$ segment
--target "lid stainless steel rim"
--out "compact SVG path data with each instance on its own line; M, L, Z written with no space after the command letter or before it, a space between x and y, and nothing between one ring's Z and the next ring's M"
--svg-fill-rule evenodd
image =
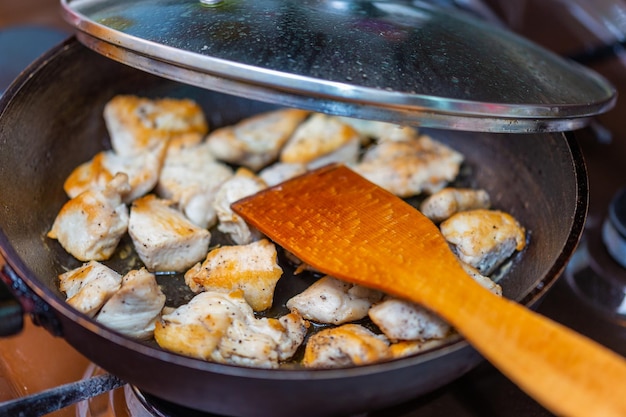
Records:
M151 73L196 86L285 106L298 107L325 113L437 128L492 132L541 132L574 130L586 125L593 116L609 110L615 103L615 90L599 75L581 66L568 62L512 34L464 17L445 15L433 6L403 1L337 1L223 0L209 7L197 0L137 0L129 3L118 0L61 0L66 19L78 29L77 37L81 43L103 55ZM468 43L478 43L477 51L468 52ZM485 49L493 49L491 56L485 57ZM156 29L155 21L168 28Z

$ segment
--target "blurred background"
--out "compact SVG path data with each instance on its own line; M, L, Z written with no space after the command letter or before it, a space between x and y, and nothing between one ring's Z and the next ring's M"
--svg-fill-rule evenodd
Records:
M0 3L0 93L5 90L8 85L19 73L23 68L44 52L71 34L71 29L63 20L61 16L59 2L55 0L25 0L15 1L5 0Z

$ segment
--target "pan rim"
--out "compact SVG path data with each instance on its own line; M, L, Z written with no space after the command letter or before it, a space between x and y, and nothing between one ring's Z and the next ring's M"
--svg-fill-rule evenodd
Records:
M334 379L382 373L427 362L467 348L474 349L463 339L455 340L411 356L374 364L338 369L264 369L209 362L180 355L144 344L110 330L74 309L62 300L46 286L41 281L18 255L0 226L0 254L7 264L30 289L57 313L85 328L86 330L110 341L117 345L154 358L188 368L220 374L253 379L286 380ZM588 182L584 162L580 165L574 163L577 186L578 184L576 207L566 243L550 269L524 297L516 301L528 307L535 305L552 286L561 275L569 259L573 254L581 238L588 209ZM83 47L74 37L70 37L44 54L24 71L7 89L0 99L0 120L14 97L33 76L50 61L72 47ZM580 147L571 132L551 134L564 136L573 161L584 161Z

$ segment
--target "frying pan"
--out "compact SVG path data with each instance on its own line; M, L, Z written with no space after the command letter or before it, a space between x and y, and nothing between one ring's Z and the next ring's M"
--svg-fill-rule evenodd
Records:
M116 94L134 94L151 97L190 97L202 105L213 128L232 123L252 114L273 109L272 105L192 87L141 72L94 53L70 38L30 66L0 100L0 229L0 252L7 262L0 275L18 297L23 310L51 332L58 335L99 366L148 393L174 403L212 413L241 416L310 416L345 415L383 408L423 395L463 375L481 361L480 355L461 339L453 340L437 348L415 356L383 363L346 369L324 370L281 369L265 370L204 362L161 350L155 345L135 341L109 330L67 305L57 286L57 275L66 268L80 265L45 235L66 198L61 184L74 167L110 145L102 117L103 105ZM583 158L572 134L557 133L525 134L488 134L432 130L427 133L465 154L467 162L463 170L466 184L489 189L494 207L505 209L518 218L531 234L528 248L508 265L501 281L505 296L532 307L557 279L575 248L582 232L587 206L587 180Z

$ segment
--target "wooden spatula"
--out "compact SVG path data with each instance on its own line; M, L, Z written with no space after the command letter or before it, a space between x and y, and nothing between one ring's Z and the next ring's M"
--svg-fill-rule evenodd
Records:
M320 271L346 281L363 285L418 303L432 310L448 321L488 360L529 395L557 415L586 417L597 416L626 416L626 360L595 342L514 302L494 295L479 285L465 273L436 226L413 207L343 166L331 166L312 172L232 204L234 211L277 243Z

